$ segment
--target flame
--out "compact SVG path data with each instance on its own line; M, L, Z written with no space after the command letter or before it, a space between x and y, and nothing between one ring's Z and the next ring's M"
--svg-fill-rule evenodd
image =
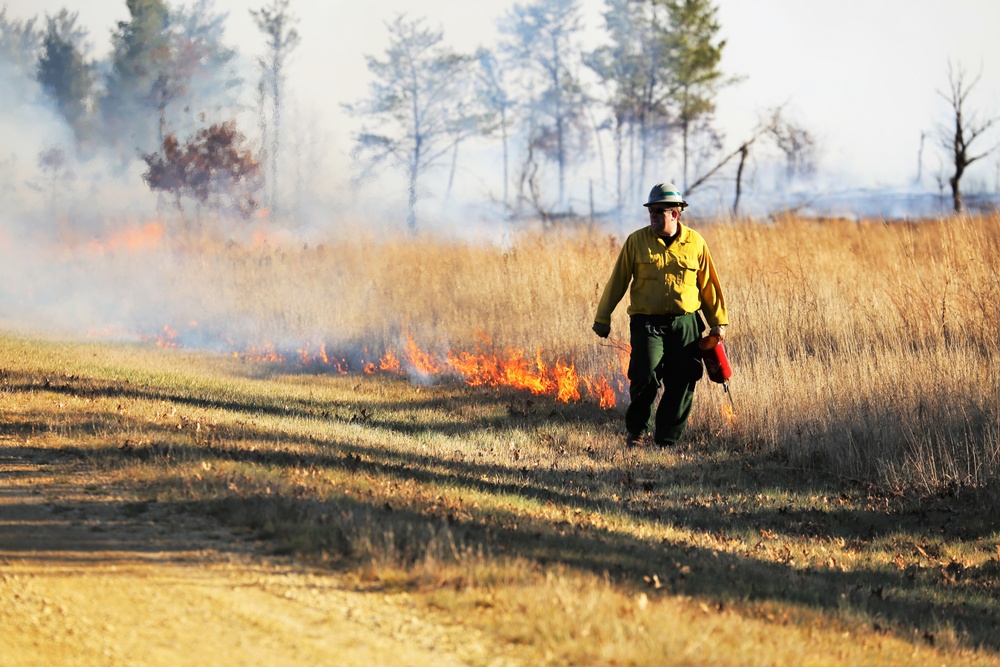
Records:
M87 247L90 251L99 254L120 249L133 251L159 244L164 234L164 225L159 222L150 222L142 226L131 226L102 240L94 239L87 243Z
M586 386L588 393L597 398L601 408L612 408L616 406L617 400L615 391L606 377L603 374L595 379L583 378L584 385ZM619 387L623 384L619 380Z
M465 352L457 352L449 353L448 364L472 386L506 386L530 391L535 394L551 393L557 385L555 381L549 377L539 352L534 363L525 358L523 350L512 348L505 350L504 355L486 354L480 350L475 353Z
M381 359L379 365L379 369L388 372L401 372L401 366L399 360L391 350L388 350Z
M432 376L440 374L442 369L439 363L429 354L420 349L411 336L407 333L407 342L405 347L406 357L409 364L414 371L422 375Z
M318 353L313 353L310 348L310 344L307 344L303 347L297 350L300 361L304 366L320 365L330 366L330 359L327 353L325 343L320 343Z
M284 355L277 351L273 343L266 343L262 346L258 347L249 347L242 351L234 351L233 356L247 361L258 362L284 363L286 359Z
M369 359L366 347L360 361L360 369L367 374L383 372L400 374L406 372L426 377L457 376L471 386L506 387L527 391L537 395L550 395L560 402L571 403L583 400L582 390L603 408L614 408L617 403L617 395L624 392L624 379L617 378L618 393L607 375L592 378L581 376L572 360L557 358L551 365L544 362L541 348L531 358L520 348L494 349L489 338L483 335L473 351L451 350L441 357L421 348L411 335L407 334L400 354L389 348L377 362ZM351 365L345 357L336 358L330 353L325 342L309 342L286 354L273 343L268 342L258 346L239 346L231 339L226 339L233 357L253 362L286 363L290 357L306 368L319 366L346 375L352 373ZM169 325L156 335L142 337L148 342L153 342L160 348L181 348L181 334Z
M107 325L100 328L95 326L89 328L86 334L86 338L91 339L124 338L128 338L134 333L121 325Z
M139 336L146 342L152 342L158 347L167 349L180 348L179 337L179 331L165 324L161 331L152 335L145 335Z
M731 428L735 426L736 422L736 416L733 407L728 403L723 403L720 409L721 414L727 426Z
M575 365L567 364L561 360L557 360L555 368L553 371L557 386L557 400L568 403L579 401L581 397L579 390L580 381L575 369Z

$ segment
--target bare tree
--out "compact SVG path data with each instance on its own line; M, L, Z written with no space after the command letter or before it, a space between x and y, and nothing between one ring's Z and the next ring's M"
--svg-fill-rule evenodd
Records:
M815 172L815 163L816 143L812 134L795 121L787 117L778 109L768 123L768 131L775 144L785 157L785 182L790 184L795 177L801 175L807 176Z
M580 56L578 42L582 29L579 0L533 0L528 5L515 4L499 22L500 31L505 37L502 48L509 57L525 87L525 97L530 100L526 106L527 148L531 159L540 155L555 163L558 170L558 207L566 207L566 175L574 156L584 154L588 134L585 112L586 99L577 72Z
M60 238L65 238L68 231L66 215L58 215L60 193L75 177L69 166L66 153L62 148L53 147L41 151L37 157L37 163L40 170L48 182L47 184L51 219L55 222L57 235Z
M300 42L300 36L294 26L296 19L288 10L289 0L273 0L271 6L249 11L258 28L264 33L268 40L268 55L259 59L262 77L262 81L266 81L264 88L268 89L272 103L271 151L269 156L271 176L270 191L270 206L275 207L278 193L277 182L282 106L282 97L284 90L284 70L288 57Z
M360 183L386 163L403 169L406 173L408 194L407 225L412 233L416 228L416 208L422 176L446 155L453 155L457 145L482 128L482 108L471 84L472 57L455 52L443 45L443 30L425 27L423 19L411 20L400 14L392 23L386 23L391 40L383 60L368 55L367 66L374 78L370 86L370 96L359 103L344 105L348 112L363 119L364 125L357 135L353 154L361 169L354 182Z
M479 62L478 73L476 79L478 93L483 103L486 124L482 130L484 135L499 133L502 146L502 165L503 175L502 200L506 216L510 214L509 195L509 136L513 120L513 115L516 105L510 91L510 85L507 81L507 72L495 54L485 49L479 49L475 55Z
M981 120L975 112L970 112L968 108L968 97L981 78L980 72L970 82L963 67L954 65L949 61L949 88L947 92L938 92L948 103L953 116L951 125L941 126L939 132L942 145L950 156L954 172L949 181L952 194L954 212L959 213L964 208L960 186L962 177L969 166L978 160L986 156L996 149L996 145L978 154L971 154L971 145L997 122L997 117Z
M734 216L739 216L739 206L743 191L743 180L745 168L750 156L750 149L761 137L769 137L786 156L786 169L790 169L798 165L797 170L808 171L814 169L814 151L815 145L809 133L799 125L787 119L783 107L776 107L761 116L753 134L737 148L720 159L716 164L696 178L684 191L688 194L717 177L728 163L738 158L735 179L735 193L732 211ZM796 141L788 141L789 137L797 137Z

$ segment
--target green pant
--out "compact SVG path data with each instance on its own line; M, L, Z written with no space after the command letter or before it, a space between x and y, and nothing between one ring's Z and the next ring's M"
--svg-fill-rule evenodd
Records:
M692 408L696 383L702 377L703 367L698 342L701 336L702 324L696 312L680 316L632 315L630 322L630 334L631 350L628 374L631 402L626 411L625 421L628 432L639 436L653 428L655 442L668 445L676 444L683 432ZM654 419L653 408L659 390L662 385L663 391Z

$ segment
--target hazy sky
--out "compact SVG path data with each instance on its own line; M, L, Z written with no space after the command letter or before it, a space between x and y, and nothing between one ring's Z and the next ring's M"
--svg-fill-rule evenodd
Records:
M994 34L1000 23L1000 3L996 0L716 0L726 42L723 69L746 80L727 89L719 99L718 118L730 151L751 131L761 110L782 104L821 141L821 171L859 186L907 184L915 176L921 132L930 131L945 117L946 105L937 92L946 88L949 58L982 77L971 102L985 114L1000 115L1000 42ZM495 43L497 18L515 3L504 0L484 4L467 0L292 0L291 8L299 18L302 43L289 67L290 91L301 107L321 121L337 152L347 154L352 126L339 109L342 103L356 101L366 93L365 55L381 55L386 45L385 21L404 11L443 28L446 42L460 51ZM6 0L8 17L24 18L69 7L89 29L96 54L106 55L114 22L128 18L124 0ZM263 39L251 21L248 9L263 6L264 0L248 3L235 0L216 0L216 10L229 12L227 39L247 57L263 51ZM600 0L583 0L585 19L592 39L597 39L604 3ZM991 186L1000 179L1000 159L992 157L973 175ZM924 168L929 179L942 168L936 140L928 139Z

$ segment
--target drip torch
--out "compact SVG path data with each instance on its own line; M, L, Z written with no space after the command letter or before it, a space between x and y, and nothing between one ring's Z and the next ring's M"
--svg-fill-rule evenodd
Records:
M728 381L732 374L731 369L722 338L717 335L708 335L699 341L699 346L704 363L710 379L714 382L722 384L733 408L735 407L728 385Z

